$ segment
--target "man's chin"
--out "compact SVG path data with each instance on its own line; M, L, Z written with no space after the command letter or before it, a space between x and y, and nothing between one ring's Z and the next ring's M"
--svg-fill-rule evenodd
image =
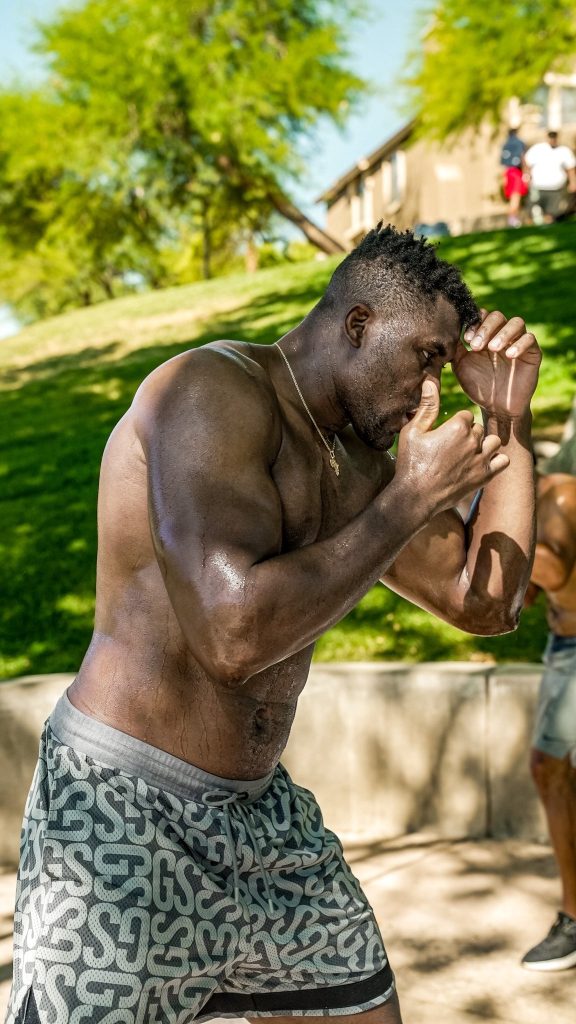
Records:
M362 430L357 426L353 424L356 433L363 443L374 450L383 452L388 450L394 445L399 431L389 429L376 431L374 430Z
M397 437L397 432L387 432L387 433L369 441L369 446L378 451L388 451L394 444Z

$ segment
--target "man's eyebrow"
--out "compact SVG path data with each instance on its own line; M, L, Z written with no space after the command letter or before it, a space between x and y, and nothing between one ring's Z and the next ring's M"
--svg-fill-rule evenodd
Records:
M433 340L431 343L434 347L439 355L444 358L447 357L447 350L445 345L443 341L437 340Z

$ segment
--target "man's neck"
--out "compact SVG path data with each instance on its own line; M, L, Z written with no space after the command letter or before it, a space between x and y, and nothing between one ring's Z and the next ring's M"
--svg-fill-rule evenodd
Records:
M333 347L324 342L318 333L306 328L305 321L282 337L277 343L286 358L306 404L318 427L327 434L336 433L346 426L348 419L338 400L334 379L334 369L328 354ZM293 381L285 379L290 376L281 354L278 352L278 361L284 364L276 373L276 377L282 387L283 394L290 398L290 392L297 402L301 400Z

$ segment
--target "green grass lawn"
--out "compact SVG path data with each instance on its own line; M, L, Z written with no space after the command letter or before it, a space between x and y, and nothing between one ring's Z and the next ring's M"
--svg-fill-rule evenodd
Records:
M278 268L119 300L39 323L0 345L0 676L77 669L90 636L93 611L96 540L95 511L100 458L108 433L129 405L138 384L156 365L184 349L223 337L271 343L299 321L320 295L336 261L330 260ZM497 232L445 240L441 255L458 263L479 300L488 306L523 315L540 340L546 355L534 404L536 433L556 437L570 407L575 383L575 348L572 322L576 240L576 224L563 224L548 228ZM545 624L541 605L527 612L516 634L494 639L471 637L443 624L380 587L370 592L351 615L319 642L318 659L458 659L537 660L544 644ZM443 388L442 413L450 414L465 403L449 378Z

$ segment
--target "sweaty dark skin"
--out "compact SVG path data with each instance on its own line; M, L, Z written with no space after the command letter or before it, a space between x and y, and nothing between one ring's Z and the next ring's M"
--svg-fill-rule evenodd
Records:
M541 588L546 592L548 623L551 631L557 635L569 637L576 636L576 477L561 473L555 473L538 479L538 519L536 548L527 604Z
M576 637L576 477L566 474L555 473L538 478L537 539L530 586L527 592L527 604L531 603L541 589L545 592L548 622L551 632L564 637ZM562 910L576 919L576 767L568 756L561 759L534 747L531 752L531 772L545 811L562 885Z
M527 584L533 539L533 502L528 409L538 370L539 349L519 318L483 313L475 352L462 344L457 314L444 297L418 318L385 321L359 303L338 323L319 322L313 313L280 341L315 419L326 438L336 434L337 477L276 347L224 341L185 353L160 366L143 382L130 408L112 433L103 456L98 507L99 542L94 636L68 696L78 709L220 777L257 779L272 770L283 753L317 638L351 609L378 579L446 620L474 632L498 633L514 628ZM487 433L464 411L435 428L441 370L451 360L463 389L486 409ZM482 486L481 512L466 529L454 506ZM511 539L506 556L493 557L489 539L497 531ZM400 430L397 465L387 450Z
M169 599L150 531L148 501L149 473L145 451L139 436L140 417L145 416L149 388L153 398L157 379L153 376L138 399L138 412L133 406L115 430L106 449L101 474L97 608L95 635L69 697L78 708L212 773L231 778L255 778L265 775L277 762L286 743L300 693L306 681L313 650L312 644L252 677L240 688L230 688L212 680L189 648ZM365 507L381 487L392 463L388 456L363 446L350 429L339 433L340 476L337 480L323 455L322 447L290 391L290 380L280 380L288 400L274 397L273 385L264 380L261 386L278 452L271 467L279 511L273 554L295 549L333 534ZM252 374L254 362L269 377L286 377L277 352L270 348L226 343L205 360L205 373L216 374L231 351L240 353L238 371ZM206 507L206 522L216 515L225 529L226 518L235 519L236 509L232 506ZM178 376L195 375L195 352L179 357ZM240 402L230 413L241 428L243 412ZM156 377L168 372L162 367Z

